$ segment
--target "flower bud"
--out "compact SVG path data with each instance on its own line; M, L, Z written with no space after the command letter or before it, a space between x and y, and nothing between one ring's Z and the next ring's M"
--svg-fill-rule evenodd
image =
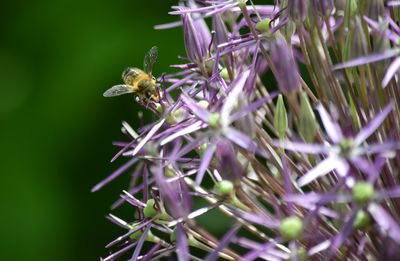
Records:
M301 137L304 141L308 143L312 143L313 142L317 132L316 121L315 115L309 102L308 95L304 92L302 92L300 98L300 108L299 121L298 130Z
M229 34L225 24L220 15L216 14L218 15L213 16L212 25L213 30L215 33L215 38L213 43L215 47L215 49L217 45L228 42L229 38Z
M358 182L353 186L352 191L352 196L355 202L359 204L361 204L365 203L371 199L372 199L375 193L373 185L368 182Z
M278 86L283 93L287 93L295 91L300 88L300 78L298 68L293 56L292 50L289 47L282 35L277 34L274 40L271 42L270 53L272 61L276 69L275 73L275 77L278 83Z
M278 98L275 111L274 118L274 126L278 133L278 135L279 139L283 140L285 138L285 134L288 127L288 121L286 109L284 104L282 95L279 95Z
M359 57L366 55L368 52L367 39L362 26L360 17L356 15L352 29L352 39L351 52L352 58Z
M140 228L139 230L138 230L130 235L129 237L132 239L136 240L140 240L138 239L142 236L143 232ZM136 229L136 225L132 225L132 227L131 231L134 231L132 230Z
M218 128L219 127L220 119L221 118L219 113L212 113L209 118L208 120L208 124L212 127L214 128Z
M234 192L234 185L231 181L227 180L223 180L215 184L214 189L219 195L224 196L228 196L233 194Z
M149 199L146 204L146 205L143 210L143 213L146 218L153 217L157 214L157 211L155 207L155 200L153 199Z
M298 239L301 235L303 231L303 223L301 219L299 217L295 216L285 218L281 221L279 229L282 236L285 240L294 240Z
M308 1L306 0L289 0L287 6L288 15L291 20L297 23L302 23L305 19L307 15L308 9Z
M199 65L203 63L203 61L207 58L208 54L208 46L211 40L211 36L208 28L204 20L200 18L193 19L190 13L182 15L183 28L184 32L184 40L186 52L190 61L191 61Z
M363 230L367 228L371 224L371 220L368 213L363 210L358 210L357 214L356 215L355 219L353 223L353 227L357 229Z
M204 109L207 109L209 105L209 102L206 100L201 100L197 102L197 105Z
M260 20L256 25L256 29L261 32L268 32L270 28L270 23L271 19L267 18Z
M312 6L315 11L320 15L324 17L325 17L329 16L332 12L334 8L334 0L312 0Z
M191 209L191 197L188 192L187 184L182 179L176 180L169 180L167 179L165 171L168 171L168 167L163 170L158 169L155 176L156 183L159 190L161 200L162 198L163 205L160 206L161 210L159 210L160 214L159 219L168 220L172 217L175 219L185 217L190 213Z
M379 20L380 17L384 17L384 0L361 0L360 2L362 13L363 14L369 18L370 18L376 21Z
M217 142L215 155L218 161L217 165L217 169L220 174L224 180L229 181L235 182L240 180L244 174L244 171L242 166L238 160L235 152L230 142L226 140L222 139Z

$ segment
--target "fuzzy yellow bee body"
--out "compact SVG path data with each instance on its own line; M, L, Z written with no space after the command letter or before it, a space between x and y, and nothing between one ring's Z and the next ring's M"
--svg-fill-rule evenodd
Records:
M107 90L103 95L105 97L112 97L130 93L136 94L139 99L143 102L159 102L161 98L160 96L159 87L155 77L152 74L152 69L155 62L157 58L157 47L153 46L146 55L144 59L144 71L138 68L132 67L127 68L122 74L122 78L125 84L116 85Z

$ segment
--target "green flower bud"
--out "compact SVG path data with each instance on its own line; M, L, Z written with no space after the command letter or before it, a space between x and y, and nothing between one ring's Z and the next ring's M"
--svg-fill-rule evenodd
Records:
M370 223L371 225L371 220L368 213L363 210L359 210L356 215L355 219L353 223L353 227L356 229L364 230L369 227Z
M202 100L198 102L197 101L197 105L202 108L205 109L207 109L209 105L209 102L206 100Z
M130 238L135 240L139 240L139 239L143 233L141 229L139 229L139 230L135 232L129 236ZM136 229L136 225L133 225L131 230L132 230Z
M304 261L308 260L307 257L307 253L305 248L304 247L300 247L297 251L296 255L297 259L289 259L291 260L295 260Z
M354 148L355 144L353 139L343 139L339 144L341 152L342 155L348 157L352 149Z
M365 203L371 199L373 198L375 192L374 189L373 185L368 182L358 182L353 186L352 191L352 196L355 202L359 204L361 204Z
M282 95L279 95L278 98L276 106L276 108L274 116L274 126L278 133L278 137L281 139L284 139L285 137L285 133L288 127L288 122L286 109L284 104Z
M180 121L181 121L184 114L184 110L183 108L179 108L176 110L171 114L167 116L167 122L170 124L175 124Z
M201 157L202 157L206 150L208 146L208 143L204 143L199 147L198 152Z
M229 74L227 68L223 68L220 73L221 77L226 81L230 81Z
M295 216L285 218L281 221L279 229L282 236L285 240L294 240L298 239L301 235L303 231L303 223L301 219L299 217Z
M175 175L174 171L170 168L168 167L167 167L164 174L165 176L171 178L169 177L174 177Z
M298 130L301 137L304 141L308 143L312 143L313 142L317 132L316 125L316 120L315 115L309 102L307 94L304 92L302 92L300 98L300 108L299 123Z
M153 199L149 199L146 204L145 208L143 210L144 215L146 218L153 217L158 213L156 209L155 208L155 200Z
M219 126L220 120L220 114L218 113L212 113L209 118L208 121L209 125L214 128L217 128Z
M162 106L158 103L156 103L156 109L161 115L163 113L163 109Z
M270 23L271 19L267 18L263 19L261 21L257 22L256 27L256 29L262 32L268 32L270 28Z
M247 0L238 0L238 4L240 9L245 8L246 8L246 4Z
M170 235L170 241L171 243L175 243L176 241L176 237L177 231L176 233L176 228L175 226Z
M234 191L234 185L231 181L227 180L223 180L215 184L214 188L217 193L218 193L222 196L226 196L231 195Z

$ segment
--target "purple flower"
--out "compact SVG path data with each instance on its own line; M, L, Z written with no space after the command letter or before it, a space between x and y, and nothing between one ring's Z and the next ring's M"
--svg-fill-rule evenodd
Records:
M186 53L178 64L171 64L175 71L158 77L155 88L162 94L159 102L143 99L140 103L149 115L139 118L140 127L136 130L123 121L122 133L126 136L125 140L113 142L118 150L111 161L127 159L125 163L91 190L97 191L121 175L130 175L130 180L111 210L123 205L131 211L121 219L111 213L106 217L124 231L106 246L109 253L104 260L126 259L137 260L151 260L169 257L174 260L311 260L396 259L400 242L400 182L398 176L400 165L400 112L398 82L400 28L397 23L396 1L361 1L357 6L355 1L277 1L276 5L254 5L251 1L221 0L189 0L180 2L169 11L178 21L155 27L159 29L182 27ZM145 92L145 86L139 83L131 89ZM346 68L342 74L334 70ZM278 95L278 102L271 102Z
M298 179L298 185L302 187L336 169L339 176L346 177L350 168L350 164L359 169L368 175L375 175L375 170L363 155L379 154L383 154L389 150L395 150L400 149L400 142L393 142L377 144L370 144L363 147L363 144L378 128L393 108L395 103L391 102L362 129L352 138L346 138L337 123L333 121L323 106L319 104L318 110L326 132L331 142L325 145L313 144L307 144L287 141L283 143L278 141L274 143L286 149L311 154L323 154L327 155L325 159Z

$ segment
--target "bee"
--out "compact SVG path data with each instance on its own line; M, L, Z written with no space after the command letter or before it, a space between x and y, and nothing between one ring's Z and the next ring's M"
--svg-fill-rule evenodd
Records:
M157 47L153 46L144 57L144 70L134 67L130 67L125 70L122 74L122 79L124 84L115 85L103 93L103 97L112 97L130 93L136 94L140 102L146 101L149 102L159 102L161 98L159 90L159 86L156 79L152 74L152 70L155 62L157 58L158 52Z

